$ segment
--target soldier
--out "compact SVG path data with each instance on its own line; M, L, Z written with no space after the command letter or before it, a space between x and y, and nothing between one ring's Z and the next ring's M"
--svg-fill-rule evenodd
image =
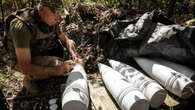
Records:
M7 31L6 44L7 49L10 54L10 58L12 59L13 63L12 67L21 72L25 75L23 82L25 88L32 94L37 94L40 90L36 82L37 79L41 79L46 78L53 76L63 75L69 72L73 67L75 63L82 63L82 60L78 56L75 50L74 42L61 32L58 25L62 19L57 15L59 11L57 10L62 9L62 4L61 0L40 0L40 3L36 7L32 9L28 8L17 11L11 16L7 17L6 26ZM69 53L71 57L71 60L68 60L67 53ZM62 47L63 44L66 48Z

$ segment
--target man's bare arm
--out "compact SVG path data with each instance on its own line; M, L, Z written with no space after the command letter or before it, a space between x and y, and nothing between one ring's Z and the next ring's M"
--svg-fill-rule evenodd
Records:
M67 47L70 53L73 57L76 57L77 55L76 50L74 46L73 41L68 38L67 36L62 33L62 34L59 35L59 38L60 40L63 44L64 45Z
M21 71L22 72L27 75L43 76L46 75L60 75L64 74L64 73L69 71L72 66L73 65L67 65L69 64L65 63L61 65L52 67L48 67L35 65L31 63L31 53L29 48L16 48L15 51L16 49L17 62L18 60L19 67Z
M70 40L67 36L62 33L62 34L59 35L59 37L60 41L64 44L62 45L66 45L69 51L72 56L72 60L76 63L79 63L84 65L84 63L82 59L81 59L77 53L74 45L74 41Z

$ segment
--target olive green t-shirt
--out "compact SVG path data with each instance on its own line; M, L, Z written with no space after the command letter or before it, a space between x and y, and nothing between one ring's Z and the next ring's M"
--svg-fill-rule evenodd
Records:
M25 19L23 20L29 21L32 26L32 31L34 32L31 32L31 30L24 22L17 18L13 19L10 23L9 30L7 34L7 49L10 56L11 61L12 59L12 65L10 66L15 66L13 65L17 64L17 60L15 50L15 48L29 48L31 52L31 57L40 56L55 56L53 53L59 54L58 49L55 48L58 48L60 44L59 43L57 37L61 32L58 25L54 26L51 31L50 33L43 33L38 27L38 22L35 22L35 21L32 16L29 15L29 11L27 11L23 13L22 12L21 17ZM53 50L56 50L56 52L53 52ZM40 39L35 39L37 38L42 38ZM49 27L44 27L47 28ZM37 37L40 36L42 37ZM52 55L51 53L52 52Z
M30 42L33 36L29 29L22 21L17 19L16 17L10 24L10 29L8 35L8 39L12 41L13 42L13 46L16 48L30 48Z

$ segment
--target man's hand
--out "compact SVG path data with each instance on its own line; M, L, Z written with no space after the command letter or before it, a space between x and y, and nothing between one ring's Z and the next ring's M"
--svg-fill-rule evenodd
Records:
M71 60L67 60L69 61L65 61L61 66L60 64L60 70L59 74L63 74L62 75L65 73L66 73L70 72L73 67L74 67L75 64L76 63Z
M73 61L76 63L78 63L84 65L84 61L80 58L76 57Z
M79 56L76 51L75 46L75 42L74 41L69 39L69 44L71 48L72 51L73 49L73 52L71 54L71 59L76 63L78 63L83 65L85 63L83 61Z
M77 55L73 53L73 54L69 56L71 60L72 59L74 61L79 57Z
M75 42L73 40L69 39L68 42L67 46L68 44L68 48L70 52L72 60L74 60L78 57L77 54L75 47Z

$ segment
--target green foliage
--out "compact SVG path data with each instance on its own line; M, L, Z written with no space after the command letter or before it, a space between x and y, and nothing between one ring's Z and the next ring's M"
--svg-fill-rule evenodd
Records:
M5 0L1 0L1 3L4 4L5 2Z
M1 1L3 5L7 3L10 3L12 1L10 0L1 0Z

